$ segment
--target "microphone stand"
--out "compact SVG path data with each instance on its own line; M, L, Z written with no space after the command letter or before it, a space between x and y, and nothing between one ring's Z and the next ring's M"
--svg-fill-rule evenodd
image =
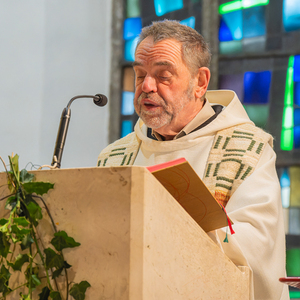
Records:
M107 98L105 95L99 94L94 95L96 96L86 95L82 95L76 96L71 99L67 105L63 110L61 117L55 146L54 151L53 157L51 165L56 168L60 168L61 166L61 161L64 147L70 120L71 114L70 106L75 99L82 98L93 98L95 104L99 106L105 106L107 103Z

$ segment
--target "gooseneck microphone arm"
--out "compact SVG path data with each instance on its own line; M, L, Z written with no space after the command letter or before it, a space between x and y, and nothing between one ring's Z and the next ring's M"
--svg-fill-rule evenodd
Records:
M55 145L54 152L51 165L57 167L55 168L60 168L63 151L66 139L69 124L71 115L71 112L70 107L72 103L75 99L82 98L93 98L95 104L99 106L104 106L106 105L108 100L106 96L101 94L96 94L95 96L87 95L82 95L76 96L72 98L64 109L61 116L60 123L57 135L56 143Z

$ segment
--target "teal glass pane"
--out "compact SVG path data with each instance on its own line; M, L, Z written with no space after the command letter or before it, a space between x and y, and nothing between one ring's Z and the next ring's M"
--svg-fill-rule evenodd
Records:
M199 0L191 0L191 3L199 3L201 1Z
M260 72L246 72L244 75L244 103L255 104L253 103L261 104L265 104L269 102L269 95L271 79L271 71L264 71Z
M138 41L138 37L135 38L127 41L125 41L124 58L125 60L130 61L134 61L135 51Z
M242 41L230 41L226 42L220 42L219 44L219 48L220 54L234 54L242 52L243 47L242 46Z
M192 17L185 19L179 22L182 24L192 28L195 29L195 17L192 16Z
M142 23L141 18L137 17L135 18L128 18L124 20L123 35L124 40L129 40L134 38L138 36L140 33L142 29Z
M124 120L123 122L122 120L121 131L121 137L123 137L127 135L133 131L133 122L130 120Z
M234 40L241 40L243 37L243 14L242 10L238 10L229 13L223 14L222 17L224 21L228 27L231 33Z
M256 6L258 7L254 7L243 10L243 36L244 38L248 38L265 35L266 31L265 12L265 7L263 6Z
M245 105L244 107L249 117L255 124L257 126L261 128L265 129L268 121L269 111L269 106L267 105Z
M157 16L161 16L169 12L170 12L184 8L183 7L183 0L154 0L155 11Z
M139 0L127 0L127 5L126 9L127 13L127 18L131 18L140 16L140 9Z
M134 93L132 92L124 91L122 94L122 104L121 111L122 115L132 115L134 112L134 106L133 102L134 98Z
M286 31L300 30L300 7L299 0L283 0L283 24Z

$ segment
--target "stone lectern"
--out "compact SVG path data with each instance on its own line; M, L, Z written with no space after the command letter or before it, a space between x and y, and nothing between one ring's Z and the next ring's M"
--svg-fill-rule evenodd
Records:
M56 184L43 198L48 205L58 230L64 230L82 246L64 252L65 258L72 267L69 273L69 280L76 282L87 280L91 285L86 294L87 300L153 300L238 299L249 299L249 290L250 272L248 268L234 265L202 229L145 167L117 167L113 168L89 168L33 171L37 181L48 181ZM45 218L39 226L40 233L47 241L47 231L52 231L50 222ZM4 193L6 177L4 172L0 176L0 197ZM4 204L1 202L1 216L4 211Z

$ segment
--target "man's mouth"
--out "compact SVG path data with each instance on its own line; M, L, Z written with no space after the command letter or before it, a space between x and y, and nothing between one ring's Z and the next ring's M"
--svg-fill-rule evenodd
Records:
M150 109L155 108L161 106L154 101L149 99L142 99L141 101L141 105L147 108L148 109Z

